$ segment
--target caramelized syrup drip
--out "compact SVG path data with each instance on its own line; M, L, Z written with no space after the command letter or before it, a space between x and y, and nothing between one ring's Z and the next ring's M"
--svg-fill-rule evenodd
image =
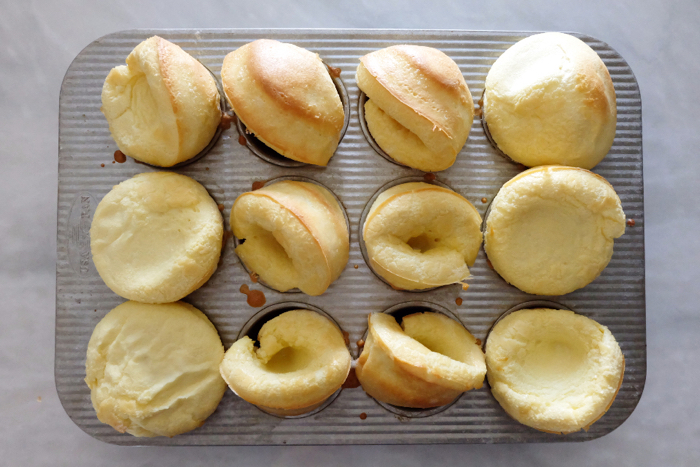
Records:
M223 211L224 209L224 205L222 204L218 204L217 206L219 210L219 211Z
M238 139L239 144L246 146L247 144L247 140L244 135L240 135Z
M479 347L480 346L482 345L482 341L480 339L476 339L476 343Z
M101 167L105 167L105 164L103 163L102 162Z
M365 341L363 339L359 339L356 343L358 347L359 348L363 348L365 344Z
M627 222L627 226L632 227L634 227L636 223L634 219L628 219Z
M264 187L266 183L266 181L254 181L252 185L252 191L255 191Z
M359 268L359 265L356 264L355 266L354 264L354 268L357 269Z
M344 389L349 389L356 388L360 386L360 383L356 375L355 370L354 368L351 368L347 377L345 381L341 387Z
M462 298L461 297L457 297L455 301L457 306L461 306L463 302Z
M345 343L346 346L349 345L349 333L345 331L342 331L343 339Z
M361 413L359 417L360 417L361 420L365 420L367 418L367 414L363 412L364 413Z
M127 159L125 154L122 151L118 150L114 152L114 161L118 162L119 163L125 163Z
M250 278L253 283L258 283L259 277L259 276L257 273L253 272L252 271L249 275Z
M436 179L436 175L433 173L427 173L424 175L424 179L428 182L434 181Z
M462 283L462 290L464 291L468 290L469 286L470 288L469 284L465 283Z
M488 201L489 200L485 197L482 197L481 200L482 203L486 204Z
M261 307L266 303L266 299L263 292L258 290L251 290L247 284L243 284L240 288L239 291L247 296L247 303L252 307Z
M219 127L223 130L229 129L231 127L231 123L234 121L235 117L230 115L226 113L223 113L222 116Z
M333 67L329 65L328 66L329 72L332 77L336 78L340 77L341 73L341 69L339 68Z
M494 269L494 268L490 260L487 257L486 261L487 265L490 269Z

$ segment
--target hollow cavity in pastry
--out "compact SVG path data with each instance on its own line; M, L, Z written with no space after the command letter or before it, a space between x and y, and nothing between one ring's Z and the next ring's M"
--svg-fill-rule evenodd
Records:
M371 135L384 152L401 164L428 172L444 170L452 165L468 137L472 125L474 112L472 96L458 66L455 62L442 52L433 48L411 45L398 45L376 51L362 57L356 75L358 86L369 98L365 105L365 118Z
M222 247L223 233L223 219L216 203L201 184L186 176L170 172L150 172L140 174L115 186L100 202L94 215L90 232L93 261L99 274L107 286L117 294L128 299L146 303L166 303L176 301L186 296L204 284L216 269Z
M370 264L374 271L396 288L407 290L423 289L461 282L470 276L468 266L474 265L482 240L482 235L480 230L481 218L475 207L463 197L451 190L422 182L411 182L392 187L380 194L372 205L365 221L362 232Z
M91 391L91 399L99 420L121 432L143 437L166 436L171 437L197 428L215 411L227 387L219 373L218 368L224 356L224 348L214 326L203 313L187 303L149 304L128 301L111 310L96 326L88 343L85 380Z
M607 68L595 51L578 38L563 33L545 33L531 36L515 44L498 58L486 77L483 101L483 115L492 139L501 151L514 160L529 167L552 164L574 166L591 169L604 158L612 146L616 130L616 97L614 87Z
M475 338L459 323L439 313L426 312L405 316L400 326L392 316L384 313L374 313L369 316L369 328L366 341L356 367L356 374L364 390L377 400L397 406L416 408L429 408L448 404L464 392L482 386L486 370L484 355Z
M328 190L313 183L294 181L282 181L267 185L260 189L240 195L232 206L231 225L235 236L242 241L235 251L248 269L259 275L261 280L274 289L284 291L296 288L309 295L320 295L339 277L349 258L349 237L346 221L338 202Z
M325 166L333 155L338 145L344 121L344 112L340 98L326 66L317 54L291 44L261 38L226 55L221 72L223 87L227 98L238 117L259 140L280 154L291 159L315 165Z
M242 337L227 350L220 367L221 375L235 393L245 400L270 412L282 415L296 415L310 411L317 407L342 386L350 370L351 358L340 329L327 318L313 311L300 309L286 312L266 322L262 327L257 337L259 346L248 336Z
M528 293L543 295L563 295L585 286L599 276L612 258L614 240L625 232L625 216L618 196L612 186L603 178L584 169L559 166L545 166L527 170L507 182L494 198L486 221L484 243L487 256L496 271L509 283Z
M102 111L108 121L111 133L120 150L133 158L156 166L169 167L192 158L203 150L214 137L221 119L220 97L214 78L204 66L178 46L155 35L139 44L127 57L126 64L112 69L105 80L102 91Z
M520 422L542 431L558 433L569 433L587 429L609 409L620 387L624 371L624 358L619 346L609 329L590 319L567 310L529 309L511 313L498 322L489 334L486 344L487 374L492 393L507 413Z

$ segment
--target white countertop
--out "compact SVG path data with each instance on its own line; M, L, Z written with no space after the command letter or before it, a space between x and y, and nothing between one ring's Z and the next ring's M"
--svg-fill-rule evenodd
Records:
M454 2L431 6L415 1L335 1L199 2L85 1L41 2L0 0L0 200L0 300L3 318L0 335L0 465L281 465L446 465L653 465L699 465L700 406L697 395L700 384L700 286L700 202L700 184L694 183L700 168L700 58L700 4L695 0L664 1L590 2L523 1ZM641 89L644 122L648 373L644 394L635 412L621 427L601 439L581 444L407 446L130 448L107 445L84 434L65 414L56 394L53 371L54 345L58 96L62 78L72 59L90 42L113 31L137 28L238 28L377 28L577 31L599 38L617 50L634 70Z

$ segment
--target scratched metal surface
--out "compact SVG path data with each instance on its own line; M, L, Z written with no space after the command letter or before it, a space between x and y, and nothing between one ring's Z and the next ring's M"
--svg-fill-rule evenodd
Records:
M137 30L116 33L94 41L77 56L66 73L60 96L55 369L56 386L62 403L70 418L87 433L106 442L124 445L234 445L470 443L582 441L597 438L615 429L632 413L642 394L646 373L646 343L641 101L637 83L626 61L602 41L580 35L603 59L611 73L617 95L618 117L616 140L608 156L593 170L611 182L620 196L625 213L637 223L616 241L613 259L598 280L579 291L560 297L533 297L506 284L487 264L482 250L477 259L468 291L453 285L417 294L393 290L370 272L359 249L358 226L362 210L378 188L397 178L423 175L418 171L399 166L380 157L366 140L358 120L358 89L353 76L360 56L396 43L420 44L441 49L459 65L477 103L482 93L484 80L491 64L507 47L531 33L502 32L371 30ZM260 159L239 142L235 123L223 133L209 154L198 161L175 170L201 182L224 208L227 229L231 205L238 195L251 189L252 182L282 176L307 176L329 187L342 200L351 224L351 249L349 263L338 281L321 297L308 297L300 293L278 293L255 284L266 293L267 305L287 301L310 303L326 311L349 333L352 351L357 358L356 341L365 333L367 313L384 310L398 303L420 300L436 303L455 313L475 336L483 340L495 319L518 303L536 299L552 300L609 326L619 343L627 361L623 384L611 409L588 431L562 436L532 430L509 418L489 393L488 385L465 394L451 407L429 416L409 418L387 411L358 388L344 390L328 407L307 418L282 419L264 413L227 391L217 411L197 430L171 438L138 438L119 433L97 420L83 379L86 347L95 324L110 310L124 300L108 290L96 273L89 254L89 226L96 204L114 185L138 173L155 169L129 160L123 164L112 164L115 146L99 108L102 83L111 68L121 64L135 45L155 33L177 43L207 66L218 78L225 54L257 38L272 38L293 43L319 53L326 63L341 69L351 111L348 129L328 167L278 167ZM522 169L499 156L486 139L480 121L476 117L468 140L452 168L437 174L437 179L469 199L482 214L501 185ZM185 299L206 313L217 328L227 349L249 318L260 310L248 306L238 287L251 282L228 241L220 267L206 285ZM462 306L456 306L456 297L463 298Z

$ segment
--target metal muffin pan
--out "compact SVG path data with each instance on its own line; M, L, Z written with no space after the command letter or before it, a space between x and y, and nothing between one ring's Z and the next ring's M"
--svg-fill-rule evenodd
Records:
M485 77L492 63L508 46L533 33L403 30L140 30L119 32L99 39L86 47L70 65L60 90L59 131L55 379L59 397L68 415L80 428L97 439L120 445L194 445L395 444L553 442L593 440L612 431L627 419L640 399L646 375L646 343L641 101L638 85L629 66L620 55L600 40L575 33L598 53L609 68L617 93L618 117L615 144L606 158L593 170L614 185L628 218L636 221L616 243L613 258L601 276L585 288L560 297L530 296L505 283L488 265L482 250L478 255L467 292L456 284L418 293L392 290L372 273L361 255L358 235L361 212L380 187L403 177L422 177L423 173L385 160L368 144L358 119L359 92L354 77L360 57L372 51L402 42L439 48L458 64L476 101L482 93ZM270 38L290 42L318 53L327 64L339 68L351 110L347 131L328 167L281 167L262 160L241 144L235 127L223 131L213 148L202 159L174 170L200 181L223 208L226 229L232 204L238 195L251 189L253 183L283 176L309 177L330 188L343 204L350 222L350 261L339 279L320 297L272 291L252 282L233 250L233 241L226 243L219 268L205 285L185 299L204 312L216 326L227 349L258 309L249 306L239 288L244 284L264 292L268 305L292 301L317 307L331 315L348 335L352 354L359 355L356 344L367 328L367 313L380 312L405 302L430 302L449 310L481 341L499 316L519 303L550 299L608 326L620 344L627 363L623 384L610 410L588 430L563 436L539 432L512 420L492 397L487 386L466 393L444 411L420 418L408 418L385 410L359 388L345 389L323 410L303 418L281 418L266 414L227 391L216 412L199 429L171 438L138 438L118 432L97 420L84 379L86 347L95 325L107 312L124 301L106 287L96 272L90 256L89 229L97 202L116 184L139 173L160 170L129 160L122 164L111 162L116 148L100 109L102 84L110 69L122 63L136 44L155 34L174 42L203 63L218 77L225 54L255 39ZM467 143L451 168L436 174L438 179L472 202L482 215L501 185L523 169L500 156L487 140L479 118L475 118Z

